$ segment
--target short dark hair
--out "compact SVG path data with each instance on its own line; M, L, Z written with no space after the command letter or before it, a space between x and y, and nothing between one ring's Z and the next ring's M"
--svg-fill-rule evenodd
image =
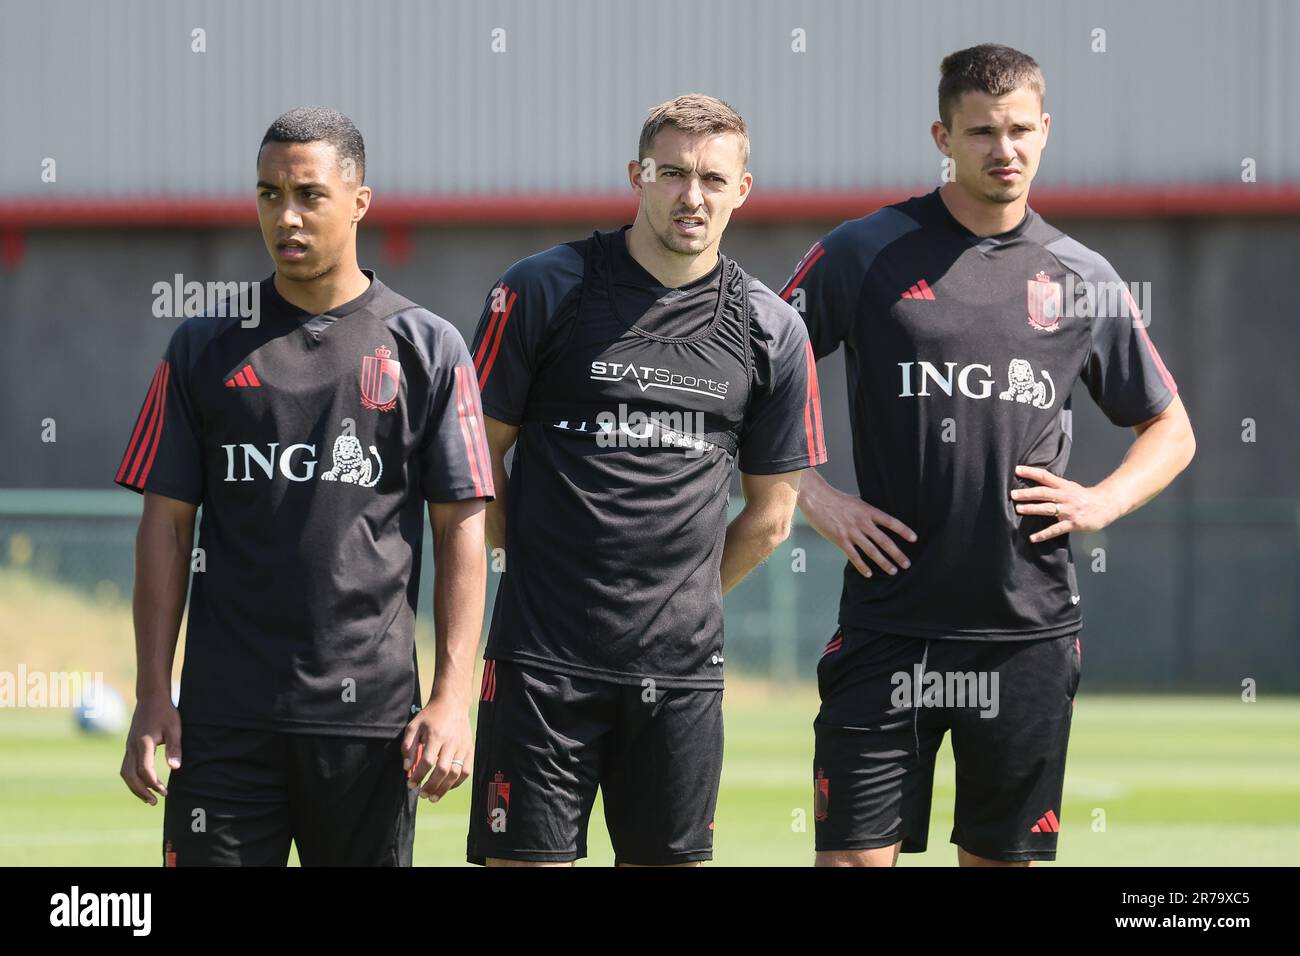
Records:
M747 168L750 146L746 123L736 110L720 99L700 93L682 95L653 107L643 125L639 141L639 159L644 160L649 154L656 136L667 125L691 134L713 134L732 132L740 136L742 143L742 166Z
M995 96L1004 96L1025 85L1038 94L1041 104L1045 95L1045 83L1040 67L1031 56L1007 46L996 44L982 44L948 54L940 65L941 77L938 92L940 118L945 127L950 127L952 116L963 94L972 90Z
M350 118L338 111L321 106L306 106L289 110L276 119L267 130L259 147L259 157L262 148L269 142L303 143L327 142L334 146L340 161L351 160L356 168L358 185L365 184L365 150L363 138Z

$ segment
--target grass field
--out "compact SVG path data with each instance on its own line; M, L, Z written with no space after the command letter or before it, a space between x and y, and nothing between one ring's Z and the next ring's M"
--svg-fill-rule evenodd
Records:
M1245 704L1235 699L1151 697L1090 697L1083 693L1077 703L1064 802L1059 862L1080 865L1294 864L1300 845L1300 703L1294 699ZM0 713L0 865L158 865L162 808L146 808L126 791L117 774L123 742L77 734L67 712L11 711ZM815 693L811 687L784 691L737 681L726 700L726 753L715 840L717 865L805 865L812 860L810 760ZM466 785L435 806L420 802L415 851L416 865L462 865L470 797ZM955 857L948 839L954 790L950 750L944 745L938 771L928 853L904 857L901 865L950 865ZM609 865L613 858L598 805L590 832L588 865ZM1106 829L1093 829L1100 810Z
M1269 698L1248 705L1234 697L1090 696L1086 676L1075 710L1062 819L1059 862L1080 865L1293 864L1300 854L1300 698ZM0 708L0 865L158 865L160 856L162 809L144 806L127 791L118 776L124 741L79 734L68 711ZM725 696L726 753L715 835L717 865L804 865L812 862L811 761L816 695L813 685L781 686L732 678ZM130 690L134 674L130 609L115 593L89 596L28 573L0 567L0 670L95 671L118 690ZM463 864L470 791L465 785L436 805L420 802L414 860L419 865ZM954 792L951 753L945 742L938 765L928 853L904 857L901 865L951 865L956 853L948 841ZM598 803L590 829L588 866L613 862ZM426 683L432 671L432 641L424 629L418 647Z

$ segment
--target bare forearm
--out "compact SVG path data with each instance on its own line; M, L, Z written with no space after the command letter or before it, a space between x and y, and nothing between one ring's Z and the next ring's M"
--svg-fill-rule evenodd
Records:
M493 456L493 470L494 500L486 505L486 538L488 548L493 551L505 548L507 498L509 477L504 464L504 459Z
M184 609L188 584L193 529L168 523L142 521L137 534L133 613L136 642L137 673L136 698L164 692L170 697L172 671L180 624Z
M1194 453L1195 443L1190 427L1184 420L1173 418L1154 422L1141 433L1130 447L1119 467L1097 486L1110 496L1118 510L1117 518L1125 516L1145 504L1165 489L1190 462Z
M746 507L727 527L721 566L722 589L724 594L741 581L756 567L768 558L782 542L789 537L790 529L789 515L775 509L763 511Z
M431 697L450 695L468 706L472 697L474 660L483 622L486 567L483 545L484 516L481 512L449 524L439 533L435 531L435 578L434 611L436 646L435 672Z
M834 490L822 476L816 468L809 468L802 472L799 485L798 506L805 516L811 518L826 492Z

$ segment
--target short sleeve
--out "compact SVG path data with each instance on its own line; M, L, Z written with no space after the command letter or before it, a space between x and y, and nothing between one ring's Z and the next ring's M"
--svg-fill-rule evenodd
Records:
M748 474L779 474L822 464L827 460L814 351L800 317L762 285L751 288L751 339L755 365L752 391L740 443L740 470Z
M1118 294L1110 294L1098 286L1091 321L1090 351L1081 375L1093 399L1115 425L1129 427L1150 420L1169 405L1177 391L1177 386L1157 351L1149 335L1146 322L1127 288L1115 274L1111 289L1118 290Z
M519 280L508 273L489 293L473 339L473 365L484 408L492 417L511 425L521 425L534 372L541 331L545 325L545 316L536 314L543 302L519 287Z
M842 249L845 239L841 226L813 245L800 261L780 295L803 318L815 357L819 359L834 352L846 338L858 303L858 295L864 276L860 268L853 268L853 259Z
M426 501L445 502L494 497L492 468L484 424L478 384L470 357L463 340L449 325L445 334L437 336L431 362L431 393L424 437L419 447L421 491Z
M185 325L174 334L165 354L156 367L115 477L115 483L138 493L150 492L199 505L203 498L203 471L199 426L189 380L189 357L185 344Z

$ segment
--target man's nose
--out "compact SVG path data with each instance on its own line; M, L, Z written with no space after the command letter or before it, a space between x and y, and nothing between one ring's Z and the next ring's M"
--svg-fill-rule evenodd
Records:
M286 200L282 206L278 217L277 222L281 227L289 229L296 229L301 227L302 223L302 219L300 214L291 200Z
M703 201L703 191L699 178L695 176L691 176L686 179L681 198L683 205L691 209L695 209L702 205Z

